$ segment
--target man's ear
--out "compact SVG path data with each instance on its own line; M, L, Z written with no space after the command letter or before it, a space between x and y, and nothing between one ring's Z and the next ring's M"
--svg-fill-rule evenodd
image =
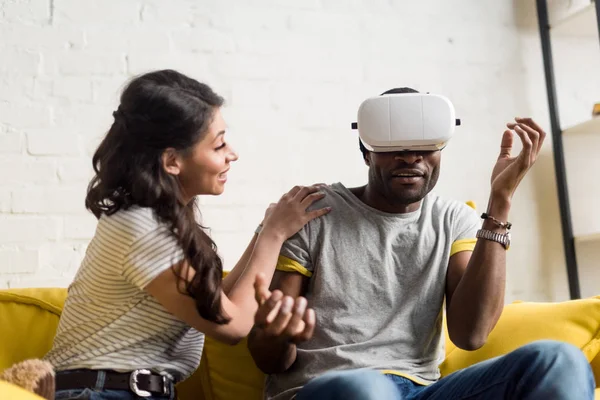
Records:
M370 159L371 152L367 152L363 153L363 158L366 165L370 167L371 160Z
M168 148L164 150L161 156L162 165L164 170L168 173L176 176L180 174L182 166L182 162L181 155L173 148Z

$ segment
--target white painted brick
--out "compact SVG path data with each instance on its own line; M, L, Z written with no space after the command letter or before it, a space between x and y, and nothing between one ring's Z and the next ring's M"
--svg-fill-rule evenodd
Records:
M9 287L9 281L6 279L2 279L0 276L0 289L8 289Z
M28 157L12 156L0 156L0 185L11 184L15 184L22 185L23 183L32 184L43 183L45 184L57 181L57 176L56 163L51 160L36 160Z
M216 55L212 58L211 63L212 72L218 76L230 79L251 79L274 80L282 80L290 77L290 72L291 62L280 57L272 56L265 56L245 55L237 53L229 55Z
M280 36L288 29L290 11L286 9L282 9L254 8L250 6L236 5L236 7L231 8L226 12L210 14L211 25L217 28L229 31L234 32L237 40L247 37L252 37L258 32L266 32Z
M71 27L59 27L47 25L40 26L34 25L28 25L13 23L0 24L0 37L2 37L4 45L22 49L33 50L55 50L82 49L84 42L83 29Z
M44 55L44 58L48 58L47 69L47 73L51 74L56 73L62 75L69 75L89 77L91 75L121 75L125 73L126 68L125 55L120 53L106 52L108 53L92 53L80 51L72 51L64 53L50 54ZM46 61L44 61L45 67L46 69Z
M6 0L1 3L2 8L3 18L6 22L20 23L28 25L47 24L50 22L50 4L49 0Z
M8 47L0 47L0 53L2 56L0 59L0 73L5 74L9 73L14 74L14 73L29 74L36 74L39 72L41 61L40 53L34 51Z
M80 214L85 212L85 207L84 202L86 191L82 184L81 187L50 187L41 189L39 188L15 189L12 194L12 211L15 213L22 213L35 214L39 213L46 214L53 214L57 213L64 214Z
M210 228L212 232L238 232L251 230L257 226L263 218L266 207L237 207L215 206L201 208L202 220L202 225Z
M67 288L72 281L74 276L70 276L60 277L53 276L43 277L45 276L28 277L26 274L24 277L16 279L12 279L8 281L8 287L12 289L19 288Z
M23 248L16 246L0 246L0 270L0 274L16 274L33 273L37 271L39 266L38 250L29 248Z
M54 0L54 22L56 25L79 26L101 25L110 24L107 26L122 25L131 25L137 23L139 20L142 2L134 1L106 0L89 0L85 1L75 0Z
M354 37L361 31L361 15L325 13L320 11L293 12L290 16L289 26L292 31L300 31L303 35L312 34L320 34L335 35L336 32L339 32L340 36ZM343 26L343 31L338 28ZM324 37L322 39L326 40L328 38ZM347 40L342 43L347 43Z
M28 131L27 136L27 149L29 154L34 155L56 155L67 156L80 155L82 152L81 138L76 134L50 128L51 129L41 129Z
M211 233L211 236L217 245L218 253L221 257L223 261L223 266L225 270L231 270L239 260L245 249L252 238L254 229L247 232L233 233L216 233L218 232Z
M60 129L65 129L74 134L79 134L85 137L90 136L104 135L108 131L114 120L112 114L114 107L104 107L100 108L92 104L78 103L66 103L53 106L54 118L53 123Z
M267 109L271 107L271 85L267 83L258 81L236 80L232 82L232 95L231 99L228 103L228 106L244 108L242 107L255 107L261 109Z
M191 26L194 22L198 22L195 11L197 7L192 1L174 1L167 3L161 0L147 0L142 3L142 8L140 13L142 22L150 26ZM206 6L203 4L199 5L199 7ZM204 22L209 22L205 20Z
M53 241L57 240L60 227L60 222L57 218L49 217L26 216L10 215L2 215L0 218L0 243L6 244L19 243L24 243L31 247L42 242L49 241Z
M163 69L174 69L202 81L207 81L211 82L213 76L213 72L209 65L209 61L205 55L197 54L173 53L165 54L164 57L156 57L156 55L147 53L130 53L127 58L128 62L128 73L132 75L137 75L154 70Z
M45 127L50 124L50 111L48 107L44 105L35 105L18 103L0 102L0 120L4 123L12 126L16 128L30 128Z
M258 181L248 182L231 182L227 184L225 191L221 196L201 196L199 204L211 206L258 206L262 207L266 210L269 204L278 201L284 193L291 189L285 186L277 176L272 176L270 182L261 185ZM239 171L240 175L244 169L240 169Z
M0 101L5 101L14 102L21 101L25 102L32 98L34 93L34 77L17 73L6 73L1 75L0 76Z
M327 12L333 11L336 12L350 13L359 12L366 12L370 10L376 10L380 6L376 2L368 4L372 5L368 7L364 7L365 3L363 0L320 0L321 5L323 9Z
M68 158L62 157L57 161L58 167L58 175L61 182L68 183L76 183L89 182L93 175L94 174L92 166L92 162L90 157L84 156L86 157L74 158Z
M54 79L49 77L43 76L36 76L32 78L34 82L33 95L33 99L38 103L51 101L54 83Z
M10 212L11 197L11 193L8 188L4 188L0 189L0 213L5 213Z
M84 239L91 239L95 232L97 224L97 219L90 213L85 214L87 215L81 216L64 216L64 239L75 239L79 240Z
M233 52L234 46L232 35L227 32L217 30L204 27L201 28L183 29L174 30L171 34L175 50L181 52L202 52L225 53L229 53Z
M121 93L131 78L124 76L110 77L98 77L93 79L92 84L93 100L95 104L103 104L118 105Z
M53 88L52 95L59 98L77 101L92 101L92 83L89 77L77 77L69 76L55 79L53 83Z
M131 51L146 52L150 52L156 55L156 49L163 51L170 49L170 39L166 30L160 29L160 25L150 27L141 27L137 26L133 29L129 28L118 28L107 30L104 27L92 28L85 30L86 49L95 52L127 52Z
M258 8L272 8L276 9L281 8L288 8L292 10L311 9L317 9L321 8L320 0L295 1L296 0L255 0L252 5Z
M104 136L105 135L93 135L95 136L86 137L85 144L85 156L87 156L89 160L90 160L100 144ZM90 163L91 165L91 160Z
M81 245L50 243L42 245L39 250L40 256L40 270L44 271L44 273L54 272L62 275L75 273L84 257Z
M4 133L0 133L0 153L21 153L23 147L23 143L22 134L18 132L8 132Z

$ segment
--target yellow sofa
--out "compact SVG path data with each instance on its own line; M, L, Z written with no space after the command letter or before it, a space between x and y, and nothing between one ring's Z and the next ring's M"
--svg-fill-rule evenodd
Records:
M590 362L596 377L596 382L600 385L600 296L592 298L558 303L539 303L519 302L506 306L501 318L485 346L474 352L459 350L447 339L446 359L440 367L443 376L482 360L506 353L526 343L540 339L555 339L569 342L579 347ZM0 372L14 363L30 358L40 358L50 349L66 294L66 289L24 289L0 290ZM254 365L244 342L232 347L218 343L208 337L200 368L188 379L178 385L179 400L221 400L260 399L264 376ZM41 400L37 396L0 380L0 399L23 400ZM600 388L596 388L595 399L600 400Z

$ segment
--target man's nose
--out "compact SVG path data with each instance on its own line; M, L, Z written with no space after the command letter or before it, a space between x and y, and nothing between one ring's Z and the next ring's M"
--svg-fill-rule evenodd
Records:
M420 152L414 151L400 151L402 152L398 152L394 155L394 159L403 161L408 164L413 164L422 161L423 157L423 156Z

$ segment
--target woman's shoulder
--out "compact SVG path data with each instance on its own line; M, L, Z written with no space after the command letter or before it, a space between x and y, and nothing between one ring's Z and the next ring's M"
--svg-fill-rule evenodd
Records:
M135 239L145 236L148 232L153 232L159 229L163 229L167 228L166 224L160 221L152 208L135 206L131 206L126 209L122 209L110 215L103 215L100 219L99 226L104 226L115 233Z

